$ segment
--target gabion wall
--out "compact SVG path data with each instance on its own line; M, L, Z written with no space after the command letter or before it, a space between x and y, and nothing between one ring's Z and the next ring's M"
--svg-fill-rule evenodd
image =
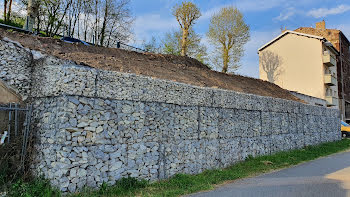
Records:
M64 192L74 192L85 186L97 187L104 182L111 184L122 177L136 177L141 179L156 180L167 178L177 173L186 173L195 174L207 169L226 167L250 156L263 155L285 150L295 149L324 142L340 140L340 122L338 110L308 105L297 102L286 100L239 93L232 91L210 88L205 88L130 74L100 70L78 65L72 62L48 56L30 62L33 67L31 73L29 97L33 105L33 131L37 134L36 154L33 170L49 179ZM1 56L6 61L6 55Z

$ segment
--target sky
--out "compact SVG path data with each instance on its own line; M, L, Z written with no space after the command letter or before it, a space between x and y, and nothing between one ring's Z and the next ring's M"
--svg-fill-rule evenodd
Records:
M340 29L350 40L350 0L191 0L199 7L202 14L194 26L194 30L202 36L202 42L210 49L214 48L209 43L205 35L208 29L211 16L225 6L235 6L243 13L245 21L250 27L250 40L245 46L245 52L244 56L241 60L241 67L236 73L247 76L259 78L259 61L257 49L280 34L282 29L286 28L289 30L293 30L299 27L315 27L315 23L325 19L327 28ZM171 13L171 8L182 0L130 0L130 8L135 18L133 27L134 37L133 41L131 45L139 46L144 41L150 40L152 36L161 41L165 33L179 28L177 21ZM0 13L2 12L3 2L4 1L0 0Z
M350 0L235 0L192 0L201 10L202 15L194 26L195 31L201 35L203 44L211 48L206 36L211 16L225 6L236 6L243 14L246 22L250 27L250 40L245 46L245 54L241 61L241 67L236 73L247 76L259 78L259 61L257 49L280 34L282 29L286 28L289 30L293 30L299 27L315 27L315 23L324 20L326 21L326 28L340 29L350 40ZM178 23L171 13L171 9L176 3L180 3L180 0L131 0L131 9L135 17L135 21L133 29L135 34L135 44L140 43L144 40L149 40L152 36L161 39L165 32L179 28Z

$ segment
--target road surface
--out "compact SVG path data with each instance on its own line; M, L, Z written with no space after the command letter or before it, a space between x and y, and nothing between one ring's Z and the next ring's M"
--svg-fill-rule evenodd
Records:
M207 192L202 192L190 195L192 197L350 197L350 151L341 153L322 158L309 162L290 168L275 172L262 175L257 177L242 179Z

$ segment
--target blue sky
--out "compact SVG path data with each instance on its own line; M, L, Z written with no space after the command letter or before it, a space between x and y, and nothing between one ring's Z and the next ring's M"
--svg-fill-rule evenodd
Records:
M258 78L258 60L257 49L281 33L281 28L285 28L292 30L302 26L307 27L314 27L315 23L324 19L328 28L340 29L350 40L350 0L192 0L200 9L202 13L202 17L197 22L194 27L195 31L204 37L201 42L211 48L205 35L208 30L209 21L212 14L218 11L223 7L232 5L235 6L243 12L246 22L250 26L251 32L251 38L245 47L245 54L241 61L241 67L236 73ZM133 29L135 35L134 40L131 44L138 46L144 40L148 40L153 36L160 40L164 35L168 31L179 28L177 21L171 14L171 9L176 3L180 3L182 0L131 0L130 7L135 18ZM2 11L3 0L0 0L0 14Z
M242 66L236 73L258 78L258 60L257 49L265 43L281 33L281 27L291 30L301 27L314 27L315 23L324 19L326 22L326 28L333 28L342 30L349 39L350 37L350 0L235 0L193 0L201 10L202 16L197 22L194 27L196 32L202 35L204 44L209 45L204 33L208 32L208 27L211 15L216 12L222 7L230 5L235 6L243 12L246 22L250 26L251 32L251 38L245 47L245 54L241 62ZM139 43L154 36L160 39L163 37L164 33L170 30L178 28L177 22L171 14L171 8L177 3L182 2L179 0L131 0L131 8L136 18L134 26L135 42Z

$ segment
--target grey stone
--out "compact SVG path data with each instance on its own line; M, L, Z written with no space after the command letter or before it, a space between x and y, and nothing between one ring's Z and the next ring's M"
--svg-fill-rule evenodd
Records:
M85 122L82 122L78 124L77 127L82 128L89 126L89 124Z
M63 191L75 192L87 186L96 188L104 182L112 183L122 177L130 176L153 181L182 173L196 174L208 169L226 167L244 159L250 155L256 156L318 144L323 142L341 140L339 111L325 108L315 107L292 101L274 98L246 94L213 88L205 88L132 74L101 70L79 65L73 62L46 55L33 62L34 53L13 42L0 40L0 79L13 88L25 100L31 96L30 102L33 106L33 129L40 139L34 144L36 153L32 167L34 171L47 177L53 184Z

